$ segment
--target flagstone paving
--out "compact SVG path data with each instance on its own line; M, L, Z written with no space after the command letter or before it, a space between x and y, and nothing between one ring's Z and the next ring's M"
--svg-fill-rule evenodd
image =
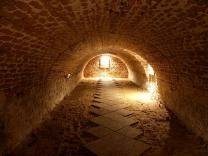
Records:
M139 90L138 86L129 81L122 80L104 81L95 81L87 80L80 83L70 95L65 97L63 101L50 113L50 117L43 122L38 128L33 130L23 142L11 153L6 153L6 155L10 156L170 156L208 156L208 145L199 137L194 134L189 132L172 113L169 113L164 106L154 102L151 104L138 100ZM128 106L123 108L119 105L125 105ZM114 109L107 110L107 106ZM92 102L93 99L101 102ZM132 95L136 92L136 96Z
M90 109L90 113L98 115L103 115L109 113L110 111L103 108L91 107Z
M126 127L124 128L117 131L117 132L123 135L131 138L135 138L143 133L142 130L130 127Z
M135 138L143 133L140 129L129 127L133 124L137 123L137 120L131 117L134 112L125 109L131 105L125 103L121 100L125 98L122 97L122 93L111 94L111 90L108 90L109 82L107 84L104 82L99 82L99 86L96 91L99 91L100 94L96 93L92 102L90 110L92 114L100 115L91 119L91 121L99 125L99 126L88 129L87 132L99 138L98 140L89 143L84 146L88 149L99 156L139 156L151 147L149 145L134 139ZM122 87L117 83L113 86L120 89L120 92Z
M95 136L99 137L103 137L113 132L113 131L109 129L102 126L96 126L98 127L89 128L91 129L87 130L87 132L94 135Z
M134 140L128 137L126 137L115 132L112 132L112 133L100 139L86 145L87 148L98 155L99 156L138 156L140 155L150 148L150 146L139 141Z

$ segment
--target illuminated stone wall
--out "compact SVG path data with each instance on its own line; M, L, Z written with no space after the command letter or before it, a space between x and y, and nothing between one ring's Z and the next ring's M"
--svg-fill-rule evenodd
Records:
M208 140L208 71L207 67L208 63L208 5L207 0L131 0L124 2L120 0L115 1L105 0L27 0L0 0L0 7L1 18L0 25L0 99L0 119L1 125L0 136L5 136L7 142L11 145L18 143L38 122L42 119L42 115L59 102L55 100L49 105L46 102L48 98L61 99L61 97L69 93L81 78L80 73L85 64L90 58L107 51L114 51L116 55L121 56L128 55L128 58L133 57L137 54L144 58L155 70L157 77L158 87L163 103L177 115L185 124L199 135ZM145 76L132 72L132 80L139 83L144 84ZM133 68L136 72L138 61L131 59L126 63ZM72 74L72 80L65 79L65 75L69 73ZM36 94L47 95L40 98ZM6 112L13 112L12 116ZM30 115L23 112L31 112ZM142 67L138 69L142 72ZM17 100L19 104L14 104Z
M101 77L105 76L103 75L105 72L108 77L117 78L128 78L128 70L125 64L119 58L113 57L111 56L110 68L108 69L100 68L99 66L100 56L97 56L89 62L84 71L84 77L88 78L91 77Z

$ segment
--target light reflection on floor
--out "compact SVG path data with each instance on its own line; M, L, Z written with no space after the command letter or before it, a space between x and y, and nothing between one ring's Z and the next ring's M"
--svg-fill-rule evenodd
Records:
M99 80L106 81L110 81L115 80L120 81L124 80L122 81L129 81L129 79L127 78L119 78L105 77L94 77L90 78L84 78L82 79L89 80L93 80L98 81Z
M131 88L126 89L125 87L124 93L125 91L126 100L129 101L129 100L133 102L134 100L134 103L138 103L137 102L150 105L153 105L157 103L158 99L156 90L153 92L149 91L145 89L142 89L138 87L139 88L133 87Z
M145 104L152 105L156 103L158 99L157 97L156 99L157 92L156 85L153 83L149 83L151 84L147 84L147 89L135 88L135 86L131 88L125 89L127 88L123 89L124 94L125 92L125 97L128 102L128 100L138 102ZM111 81L115 80L121 83L124 82L129 82L129 79L125 78L120 78L102 77L96 77L94 78L83 78L87 80L92 80L99 81L97 80L107 81Z

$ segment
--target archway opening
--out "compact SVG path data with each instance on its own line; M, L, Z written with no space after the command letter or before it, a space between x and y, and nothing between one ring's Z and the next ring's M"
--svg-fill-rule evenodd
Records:
M147 104L152 104L156 103L160 101L159 96L157 84L157 80L155 71L151 65L144 59L140 56L135 54L135 55L131 54L127 55L121 55L117 56L116 54L106 53L98 55L97 55L88 60L83 69L83 79L99 80L103 80L108 81L113 80L113 79L121 82L122 84L121 80L124 80L133 83L137 86L137 90L126 90L127 99L135 101L138 101Z
M129 71L128 73L128 68L125 62L118 57L115 56L110 54L101 54L91 59L86 66L83 72L83 74L84 78L97 79L102 79L106 80L115 79L128 79Z

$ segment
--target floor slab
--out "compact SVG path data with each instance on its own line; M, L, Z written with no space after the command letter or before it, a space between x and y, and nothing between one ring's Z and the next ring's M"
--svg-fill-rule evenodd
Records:
M127 126L128 125L124 122L114 121L111 119L106 117L100 116L98 117L94 117L96 118L91 119L91 121L99 125L103 126L112 130L115 131Z
M94 102L93 101L92 106L103 108L108 107L108 105L104 103L100 103Z
M109 129L102 126L96 126L98 127L94 127L87 130L87 132L97 137L103 137L113 132L113 131Z
M91 107L90 109L90 113L98 115L103 115L109 113L110 111L103 108L101 108Z
M114 121L122 122L122 123L126 125L130 125L135 123L138 122L138 121L132 118L125 117L121 115L116 112L110 112L112 113L108 113L103 116L111 119Z
M108 105L104 107L103 108L114 111L128 107L129 107L129 105L121 104L115 104L113 105ZM106 102L105 104L107 104ZM109 104L109 103L108 102L108 104Z
M114 133L108 135L104 137L103 138L88 144L86 146L88 149L99 156L139 156L143 153L150 148L150 146L144 143L131 139L130 139L127 137L126 137L114 132Z
M144 133L143 132L141 129L138 129L130 127L126 127L124 128L123 128L117 131L117 133L119 133L125 136L132 138L134 138Z
M117 111L117 113L124 116L128 116L133 114L133 111L130 111L125 109L121 109Z

